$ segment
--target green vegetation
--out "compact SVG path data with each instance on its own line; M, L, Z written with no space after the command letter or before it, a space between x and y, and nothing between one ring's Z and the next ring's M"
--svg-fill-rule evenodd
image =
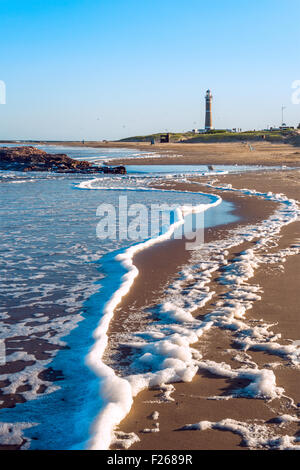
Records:
M268 141L280 142L285 140L286 138L294 135L296 131L290 130L258 131L230 132L222 129L218 130L217 129L201 134L196 134L193 132L173 133L169 133L170 138L170 142L176 143L177 142L193 143L210 142L230 142L235 141L260 140L264 139ZM150 142L154 140L159 144L161 134L165 134L165 132L141 136L135 136L119 140L122 142Z
M212 134L223 133L227 133L229 132L225 129L214 129L207 131L207 134Z
M160 137L162 134L166 134L166 132L160 132L162 133L158 133L142 136L137 136L126 138L119 140L122 142L150 142L155 139L156 143L160 141ZM185 133L169 133L170 139L170 141L174 142L178 142L195 137L196 134L192 132L187 132Z

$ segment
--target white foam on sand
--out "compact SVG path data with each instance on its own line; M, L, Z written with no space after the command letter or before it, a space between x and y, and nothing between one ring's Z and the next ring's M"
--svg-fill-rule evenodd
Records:
M169 237L173 228L161 237L129 248L119 258L128 271L123 280L123 284L107 304L95 334L95 344L87 359L89 365L101 379L101 396L107 403L95 421L89 445L89 449L106 449L110 445L115 427L128 413L132 405L133 398L142 390L149 387L155 387L163 389L172 383L181 381L190 382L200 368L208 370L214 374L227 377L245 379L249 382L245 387L234 391L226 398L249 397L270 400L284 396L284 389L277 386L274 371L269 369L260 369L255 364L246 362L240 369L232 369L228 364L202 360L201 354L192 347L206 331L215 326L236 331L240 341L247 341L247 348L258 344L268 350L285 355L295 364L298 360L299 349L294 345L277 347L276 336L269 331L269 325L261 324L251 328L246 322L246 312L259 297L260 287L246 284L260 263L269 261L257 254L267 249L269 242L274 245L282 227L296 220L299 215L298 203L281 194L261 193L244 189L238 191L229 186L225 189L259 197L277 202L281 205L274 215L260 224L237 229L225 240L208 243L193 254L195 263L184 269L179 280L175 281L156 314L160 318L142 333L138 333L126 344L136 350L135 358L130 367L132 373L122 377L117 377L112 369L101 361L108 340L107 330L115 308L133 284L138 272L132 260L135 253ZM213 272L224 266L224 272L220 280L223 285L230 285L227 298L211 313L202 321L194 318L193 313L196 309L205 305L213 296L207 285L210 281ZM255 248L244 251L229 264L227 259L228 249L244 242L257 240ZM290 255L298 253L299 247L292 247L287 251ZM175 224L183 222L181 215ZM193 286L187 286L190 280Z
M22 446L23 451L29 447L30 443L28 440L24 440L23 433L24 430L35 426L35 423L0 423L0 445L5 446Z
M112 445L117 448L126 450L126 449L130 448L133 444L140 441L139 437L134 433L127 433L117 430L116 429L113 433L111 445Z
M156 420L158 420L159 416L159 412L158 411L154 411L151 416L151 419Z
M151 373L142 377L131 380L118 377L113 370L101 361L108 342L107 332L115 309L130 289L138 275L138 270L133 263L133 258L135 254L155 244L170 238L176 228L184 223L184 218L190 211L197 212L202 212L221 203L222 199L218 196L211 196L212 204L201 204L197 207L190 208L186 207L176 209L175 221L164 234L127 248L124 253L119 254L116 258L127 271L123 277L121 286L113 295L104 308L98 327L94 332L95 343L85 360L89 366L99 378L101 382L101 398L106 404L93 424L92 435L88 448L93 449L107 449L111 442L115 426L127 415L131 408L134 395L146 387L178 380L191 380L196 371L194 367L190 367L178 359L177 368L174 363L169 367L163 377ZM165 348L168 349L168 343Z
M228 418L217 422L205 421L201 421L197 423L184 425L180 430L187 431L195 430L204 431L212 429L213 430L229 431L242 437L240 445L253 449L289 450L300 450L300 436L279 435L274 427L265 423L261 424L248 422L241 422ZM284 418L281 423L285 424L293 422L299 422L299 420L292 416L286 415L278 418ZM273 421L275 424L276 420Z
M156 433L160 432L160 429L159 424L160 423L156 422L153 428L146 428L141 431L143 433Z
M75 183L74 187L81 190L104 190L147 191L171 192L192 193L191 191L177 190L158 188L151 187L151 184L159 183L160 185L164 185L165 181L169 179L173 180L175 176L174 173L149 173L131 174L130 174L120 176L116 175L111 176L108 174L101 176L94 177L93 179L88 179ZM226 171L221 170L217 172L198 172L197 176L228 174L228 172ZM188 175L186 172L182 174L176 174L176 179L181 178L181 181L185 181L188 176L195 176L195 172ZM196 194L201 194L198 191Z

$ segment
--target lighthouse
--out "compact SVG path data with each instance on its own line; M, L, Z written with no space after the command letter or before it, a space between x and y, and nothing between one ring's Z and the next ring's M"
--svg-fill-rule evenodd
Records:
M212 101L212 94L210 90L207 90L205 97L205 131L208 131L212 129L212 111L211 107Z

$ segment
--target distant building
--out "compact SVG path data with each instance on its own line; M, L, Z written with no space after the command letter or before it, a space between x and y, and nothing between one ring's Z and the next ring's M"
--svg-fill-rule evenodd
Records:
M281 126L277 127L270 127L269 131L275 131L290 130L295 128L292 126L287 126L284 122Z
M204 129L192 129L191 133L192 132L194 134L202 134L206 132L206 130Z
M212 94L210 90L207 90L205 97L205 130L207 131L212 130Z
M281 130L286 130L293 129L295 128L291 126L287 126L287 124L283 123L282 124L279 128Z
M168 133L164 134L161 134L160 137L160 143L169 143L170 141L170 134Z

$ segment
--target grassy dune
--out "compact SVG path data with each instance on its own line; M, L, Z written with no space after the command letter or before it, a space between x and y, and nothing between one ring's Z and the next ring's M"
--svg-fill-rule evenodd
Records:
M254 131L238 132L234 133L220 130L214 130L204 134L194 134L193 132L179 133L169 133L171 142L196 143L201 143L225 142L246 141L251 140L255 141L264 139L273 142L283 142L298 135L294 130L286 131ZM156 133L148 135L128 137L119 141L122 142L151 142L154 138L155 142L159 142L161 133Z

